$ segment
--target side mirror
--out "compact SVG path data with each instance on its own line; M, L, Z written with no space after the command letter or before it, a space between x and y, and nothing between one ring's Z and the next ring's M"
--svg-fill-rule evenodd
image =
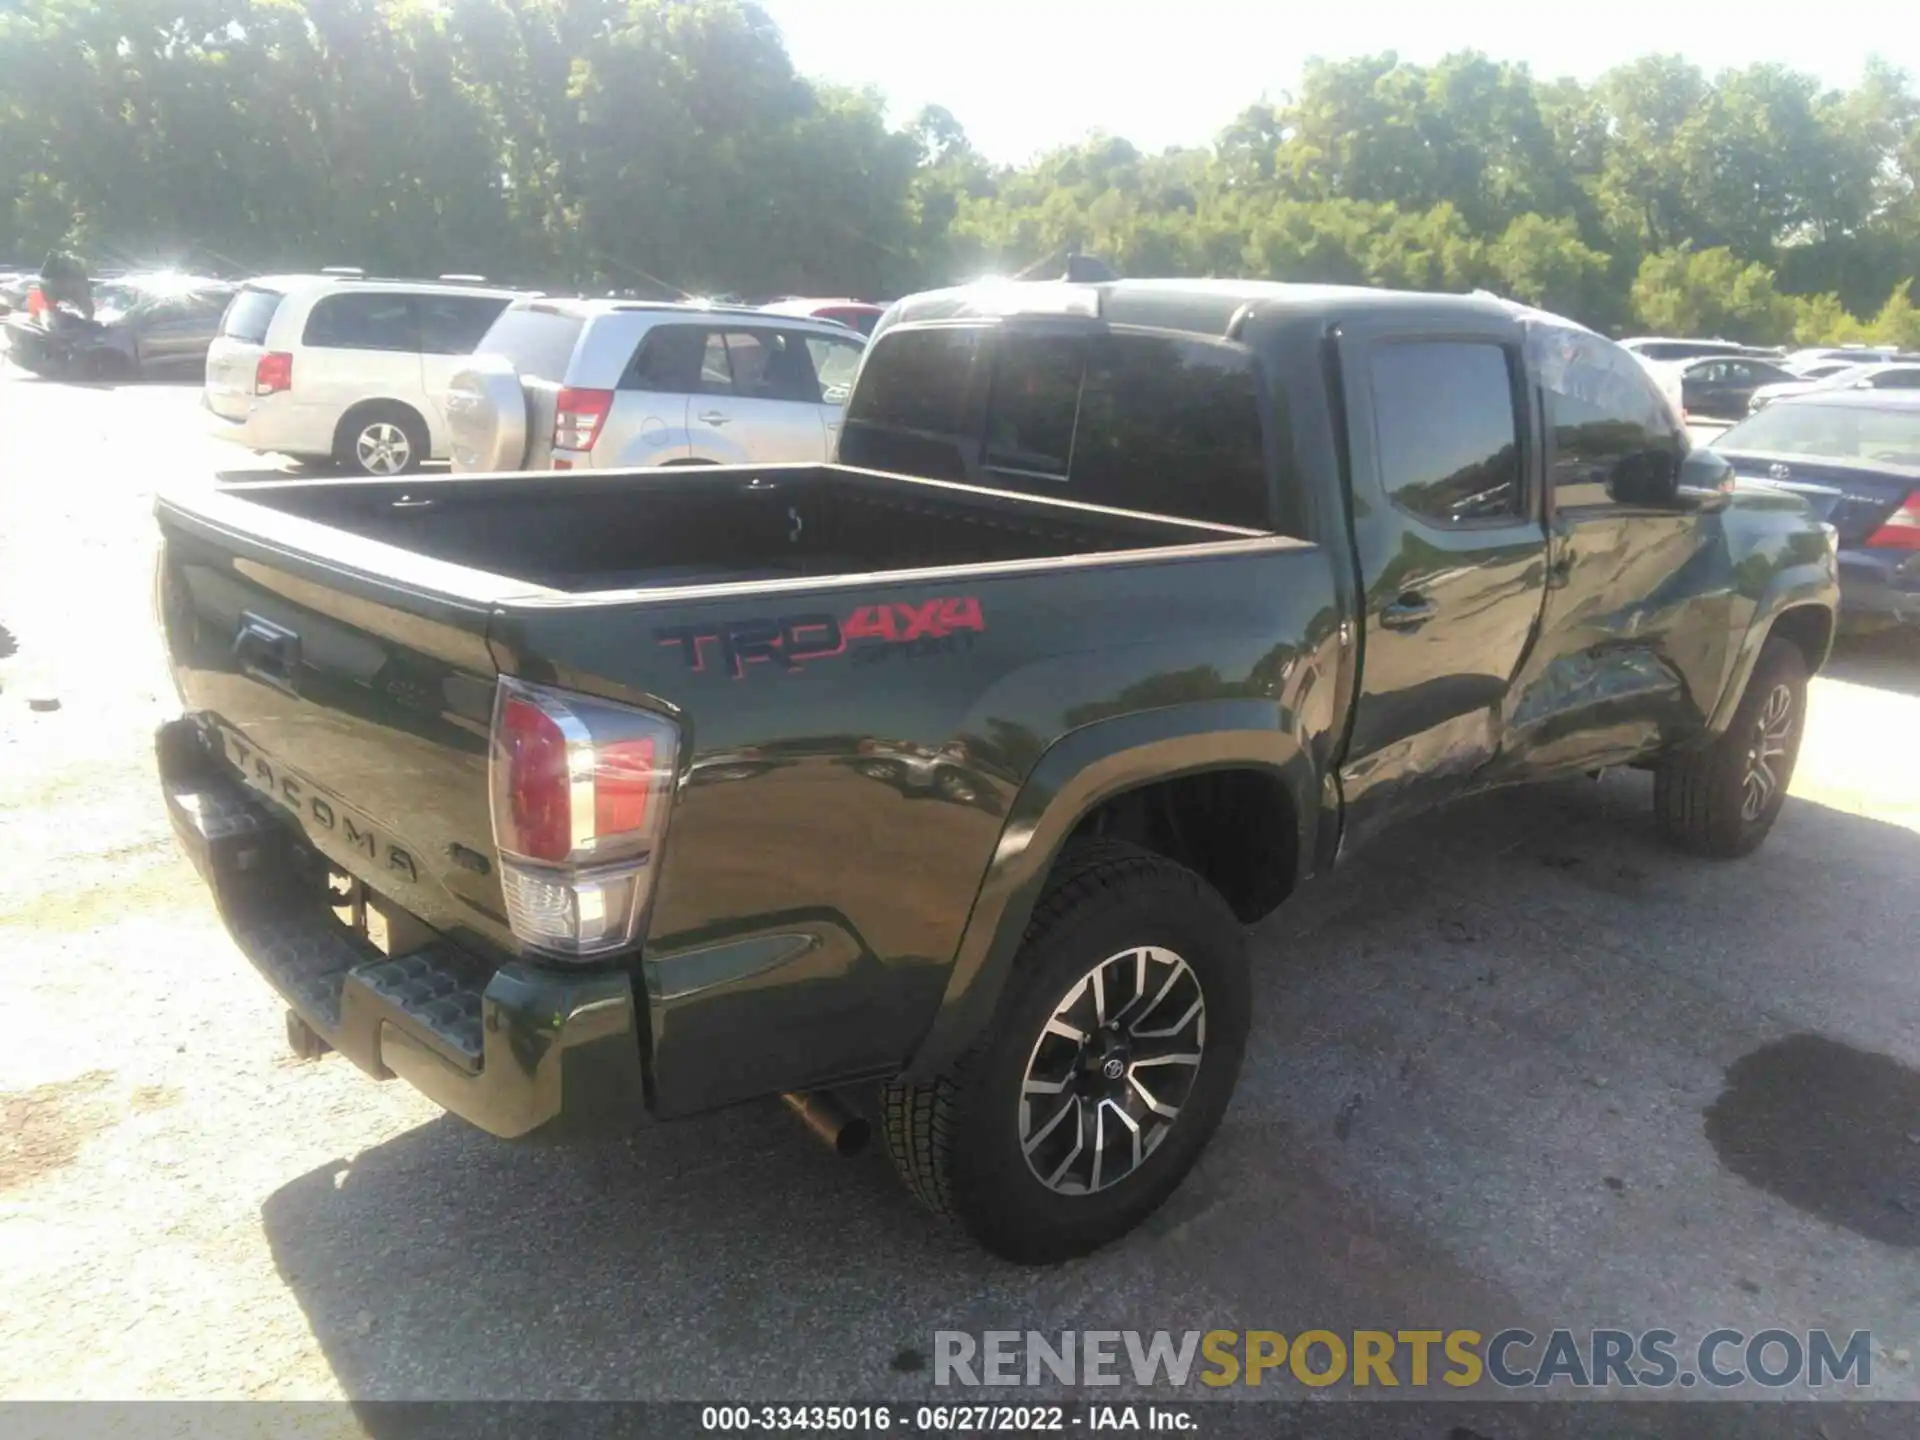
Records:
M1648 450L1624 456L1614 465L1606 484L1607 495L1617 504L1657 508L1675 508L1678 499L1679 469L1676 457L1667 450Z

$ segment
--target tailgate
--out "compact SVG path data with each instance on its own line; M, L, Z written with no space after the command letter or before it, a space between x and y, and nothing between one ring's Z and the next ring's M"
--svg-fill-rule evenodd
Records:
M487 779L487 740L496 673L486 643L487 605L328 564L163 503L158 510L163 537L159 600L169 660L187 706L216 727L229 765L282 810L334 864L445 933L496 949L509 943L494 866Z
M257 362L264 351L262 346L224 336L215 339L208 350L204 395L206 407L224 419L237 421L246 419L251 409L255 388Z

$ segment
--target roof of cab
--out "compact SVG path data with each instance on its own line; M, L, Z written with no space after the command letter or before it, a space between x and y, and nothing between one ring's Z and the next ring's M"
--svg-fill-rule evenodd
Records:
M1058 281L986 281L908 296L891 306L889 324L953 319L1055 314L1093 316L1112 322L1217 337L1228 335L1243 312L1334 313L1345 316L1394 311L1447 311L1489 317L1510 317L1526 308L1483 291L1468 295L1349 286L1231 279L1143 279L1093 283Z

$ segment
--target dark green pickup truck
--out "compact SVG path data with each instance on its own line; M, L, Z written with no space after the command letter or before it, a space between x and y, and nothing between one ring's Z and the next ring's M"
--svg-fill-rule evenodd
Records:
M1778 815L1798 747L1807 679L1826 659L1837 597L1832 535L1787 493L1736 493L1631 356L1582 328L1499 300L1251 282L1000 285L910 297L883 318L848 403L837 464L246 485L162 500L158 605L186 714L157 738L167 805L238 943L290 1005L289 1033L304 1054L332 1049L504 1137L630 1124L782 1093L829 1136L851 1133L845 1090L878 1082L882 1134L912 1190L1002 1255L1033 1262L1083 1252L1128 1230L1178 1185L1228 1106L1251 1010L1242 929L1384 824L1471 791L1629 764L1652 768L1662 830L1704 856L1750 852Z

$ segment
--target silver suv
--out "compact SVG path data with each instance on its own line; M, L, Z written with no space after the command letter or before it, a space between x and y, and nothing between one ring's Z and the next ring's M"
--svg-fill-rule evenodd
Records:
M517 301L501 313L446 392L453 467L457 472L644 467L709 463L821 462L831 457L865 338L840 324L758 311L686 304L538 298Z

